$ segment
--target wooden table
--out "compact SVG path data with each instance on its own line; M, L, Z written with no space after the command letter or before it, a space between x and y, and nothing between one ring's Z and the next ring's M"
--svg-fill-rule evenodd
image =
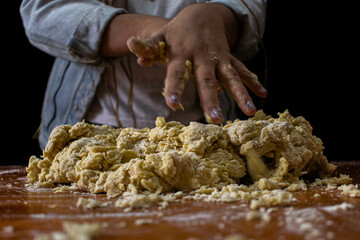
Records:
M92 195L88 193L76 193L72 192L54 193L52 189L30 190L26 187L26 177L25 166L1 166L0 171L0 239L33 239L42 234L49 234L55 231L63 231L62 222L92 223L96 222L105 223L104 230L97 239L212 239L225 239L230 236L236 239L360 239L360 198L352 198L341 195L339 190L326 190L323 186L293 193L294 200L290 206L277 207L266 210L271 219L270 221L260 220L246 220L246 215L250 211L249 204L241 202L233 203L219 203L190 200L182 200L171 204L163 210L158 207L152 207L148 209L139 209L128 212L121 208L114 207L116 199L109 199L104 194ZM360 183L360 161L358 162L334 162L339 166L338 171L348 174L354 179L354 183ZM77 207L76 203L79 197L90 198L109 203L107 207L91 209ZM349 205L341 205L344 201ZM351 203L352 208L347 208Z

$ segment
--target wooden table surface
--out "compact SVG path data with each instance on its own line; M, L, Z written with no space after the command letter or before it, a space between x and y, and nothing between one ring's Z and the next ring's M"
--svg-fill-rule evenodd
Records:
M250 211L249 204L244 202L230 203L219 203L190 200L183 200L172 203L164 209L157 207L152 207L148 209L136 209L129 212L115 206L116 199L107 198L105 194L92 195L88 193L70 192L54 193L52 189L31 190L26 187L27 180L24 166L1 166L0 171L0 239L33 239L42 234L50 234L56 231L63 231L62 222L91 223L106 223L101 235L95 239L224 239L346 239L360 239L360 198L353 198L341 195L339 190L327 190L323 187L310 188L306 191L293 192L294 201L288 206L277 207L266 210L270 217L270 221L260 220L246 220L246 215ZM338 171L349 175L354 179L354 183L360 183L360 161L354 162L333 162L339 166ZM95 199L99 201L108 203L107 207L91 209L75 206L79 197ZM353 205L342 204L343 202L349 203ZM141 222L149 224L137 224Z

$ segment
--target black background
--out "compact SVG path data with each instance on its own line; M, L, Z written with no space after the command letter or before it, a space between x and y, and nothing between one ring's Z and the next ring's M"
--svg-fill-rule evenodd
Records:
M258 103L258 107L263 106L265 112L273 116L288 109L293 116L303 115L314 127L314 134L323 140L325 148L325 154L329 160L358 160L359 124L358 103L359 73L358 20L355 1L306 1L284 0L268 0L267 19L264 40L265 49L268 59L268 82L267 86L269 94L265 102ZM54 59L30 45L24 33L19 12L20 0L10 0L1 3L1 73L1 138L0 165L13 164L26 165L30 155L42 155L37 142L32 137L40 123L42 102L48 77ZM251 61L246 63L249 68L258 74L263 81L264 65L264 51L260 51L258 55Z

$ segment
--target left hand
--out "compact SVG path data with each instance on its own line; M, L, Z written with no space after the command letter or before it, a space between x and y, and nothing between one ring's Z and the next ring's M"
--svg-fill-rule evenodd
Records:
M142 40L135 38L130 38L128 41L129 50L138 56L138 63L141 65L149 65L153 59L158 59L163 54L159 42L166 42L167 74L165 81L164 95L167 105L174 110L181 108L181 98L191 67L186 63L192 62L192 74L194 75L201 106L208 122L218 124L224 121L218 98L218 93L221 89L220 84L224 86L229 92L237 103L241 110L247 115L254 115L256 111L254 104L245 87L244 84L259 97L266 97L267 91L258 80L257 76L248 70L242 62L237 59L231 54L230 49L236 43L238 36L238 30L237 21L232 11L223 5L214 3L203 3L199 4L192 4L185 8L176 16L148 39Z

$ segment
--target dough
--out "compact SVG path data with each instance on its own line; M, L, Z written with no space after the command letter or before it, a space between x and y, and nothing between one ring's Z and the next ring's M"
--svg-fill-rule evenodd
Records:
M248 160L256 162L252 164L255 169L254 174L250 177L257 179L263 177L279 178L292 182L300 176L309 172L315 172L321 177L327 176L335 170L335 166L328 163L327 159L323 154L324 148L320 139L312 135L312 126L302 117L293 118L287 110L276 119L266 115L262 111L258 111L254 118L246 121L242 121L238 120L231 124L226 125L224 128L230 139L231 144L238 147L240 153ZM268 169L264 169L263 164L258 164L258 162L265 164ZM260 165L259 169L255 168Z
M211 124L192 122L187 127L176 121L166 122L162 116L156 119L156 127L152 129L139 129L131 128L115 129L108 126L100 126L79 122L73 126L63 125L56 127L52 132L46 147L41 158L31 156L27 170L28 181L38 187L54 187L58 184L71 184L77 188L95 193L107 193L109 197L121 196L125 193L137 194L164 193L179 191L186 193L194 191L211 194L215 198L222 192L231 191L235 186L245 193L260 190L269 190L288 187L300 183L299 177L310 172L315 172L322 178L334 172L335 166L329 163L323 153L323 146L320 139L312 135L312 126L302 117L293 118L287 110L275 119L259 110L254 117L248 120L238 120L223 127ZM251 194L249 200L254 199L257 194ZM242 184L250 182L252 186L246 186Z

